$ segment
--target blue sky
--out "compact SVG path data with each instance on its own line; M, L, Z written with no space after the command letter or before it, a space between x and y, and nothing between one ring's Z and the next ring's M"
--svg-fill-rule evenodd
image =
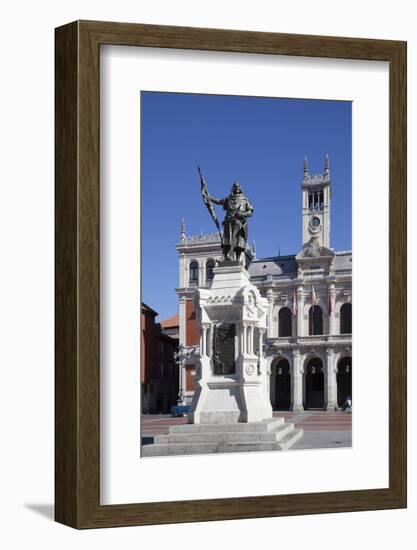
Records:
M255 240L258 258L271 256L297 253L301 247L301 185L304 155L308 157L310 173L323 173L325 155L329 153L332 185L331 226L331 247L337 250L351 249L351 102L167 93L141 92L141 106L142 300L158 312L160 320L177 313L178 256L175 246L179 239L181 219L185 218L186 234L213 233L216 229L201 198L197 165L201 166L211 195L221 199L229 193L233 181L237 180L255 208L249 224L249 241ZM218 219L223 219L223 211L217 206Z

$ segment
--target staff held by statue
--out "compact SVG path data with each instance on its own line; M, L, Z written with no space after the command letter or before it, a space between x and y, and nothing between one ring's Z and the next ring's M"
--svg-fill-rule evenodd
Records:
M201 191L203 200L218 230L221 241L223 245L223 239L218 220L212 203L211 198L208 192L207 184L199 166L198 167L198 172L200 177L201 187Z

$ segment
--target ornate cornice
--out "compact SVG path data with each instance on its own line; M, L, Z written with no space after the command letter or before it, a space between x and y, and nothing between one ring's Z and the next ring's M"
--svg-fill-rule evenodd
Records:
M182 246L189 244L193 244L197 243L200 244L204 242L209 242L211 243L216 242L221 243L219 233L215 232L214 233L210 233L194 235L185 235L178 244Z

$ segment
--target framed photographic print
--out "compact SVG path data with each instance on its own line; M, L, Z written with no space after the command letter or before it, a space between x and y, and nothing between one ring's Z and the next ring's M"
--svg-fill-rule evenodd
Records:
M397 508L406 507L406 43L392 41L80 21L56 29L56 521L78 528L90 528Z

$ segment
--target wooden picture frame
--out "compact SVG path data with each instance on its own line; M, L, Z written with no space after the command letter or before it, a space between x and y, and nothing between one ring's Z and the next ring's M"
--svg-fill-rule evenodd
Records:
M56 521L77 528L91 528L265 517L400 508L406 507L406 42L269 33L86 21L77 21L56 29L56 371L55 426L56 448ZM389 62L390 109L389 150L389 305L390 311L389 344L389 488L318 493L114 505L100 505L99 490L100 403L99 304L99 201L99 66L100 46L106 44L149 47L381 61Z

